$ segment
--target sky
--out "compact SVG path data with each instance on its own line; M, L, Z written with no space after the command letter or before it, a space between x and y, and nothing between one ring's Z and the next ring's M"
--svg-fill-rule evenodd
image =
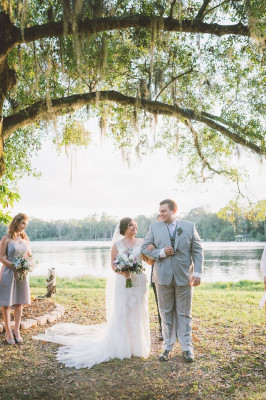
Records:
M177 163L173 160L169 159L163 150L159 150L147 156L141 161L134 160L130 168L125 164L119 151L115 149L110 139L100 140L100 132L96 120L91 120L87 125L92 134L92 141L88 148L78 150L75 156L70 157L65 154L64 149L60 154L47 142L38 155L33 157L33 164L36 169L42 172L42 178L26 177L19 183L19 192L21 196L21 200L10 213L12 217L19 212L23 212L32 217L40 218L44 220L71 219L82 219L95 213L100 215L104 212L117 218L128 216L133 218L139 215L151 216L158 211L159 202L166 198L172 198L177 202L180 216L194 208L199 207L205 207L216 212L234 197L235 188L225 184L219 177L212 181L197 185L189 183L177 184L176 177ZM266 166L244 158L241 162L247 162L251 177L246 188L253 201L257 201L266 197L266 187L265 182Z

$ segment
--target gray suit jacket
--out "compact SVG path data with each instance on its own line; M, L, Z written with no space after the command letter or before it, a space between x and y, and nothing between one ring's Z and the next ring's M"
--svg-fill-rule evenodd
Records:
M151 224L148 232L142 246L142 253L150 258L155 260L154 267L153 278L154 282L160 285L169 285L174 277L175 281L178 286L185 286L189 284L190 279L193 274L193 271L200 273L202 272L203 264L203 251L198 233L195 228L195 224L184 220L178 220L177 225L177 229L174 248L176 253L172 256L160 259L160 250L165 247L171 246L171 242L167 226L164 222L156 222ZM146 249L149 244L153 244L156 248L150 251Z

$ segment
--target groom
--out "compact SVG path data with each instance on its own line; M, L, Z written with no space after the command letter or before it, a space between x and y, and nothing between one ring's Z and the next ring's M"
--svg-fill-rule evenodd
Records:
M161 222L156 222L151 225L142 246L142 253L148 257L155 260L153 276L158 296L159 308L162 321L163 345L163 350L159 358L160 361L167 361L176 339L178 337L185 361L192 362L194 358L191 336L192 334L192 318L191 314L192 306L192 298L193 290L192 286L198 286L201 281L201 275L203 263L203 250L200 242L200 238L195 228L194 223L178 219L176 218L177 209L177 205L173 200L167 199L160 202L160 209ZM148 249L151 244L156 247L152 250Z

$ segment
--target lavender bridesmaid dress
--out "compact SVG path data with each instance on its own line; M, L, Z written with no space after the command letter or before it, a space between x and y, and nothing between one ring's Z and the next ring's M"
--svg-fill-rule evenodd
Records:
M27 273L22 281L14 277L14 272L9 268L3 266L0 275L0 306L12 306L18 304L30 304L30 294L29 279ZM26 253L28 248L27 247L27 242L24 240L19 242L11 240L10 241L7 246L7 253L6 251L7 259L11 262L13 262L15 257L20 253Z

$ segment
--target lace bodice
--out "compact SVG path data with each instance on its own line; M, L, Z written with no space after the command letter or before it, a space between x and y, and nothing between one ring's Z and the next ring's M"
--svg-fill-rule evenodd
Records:
M143 241L143 239L137 239L137 240L133 248L131 249L129 249L137 258L138 256L139 262L141 259L141 248ZM128 248L124 246L123 240L120 240L115 243L118 251L118 254L121 254L127 250Z

